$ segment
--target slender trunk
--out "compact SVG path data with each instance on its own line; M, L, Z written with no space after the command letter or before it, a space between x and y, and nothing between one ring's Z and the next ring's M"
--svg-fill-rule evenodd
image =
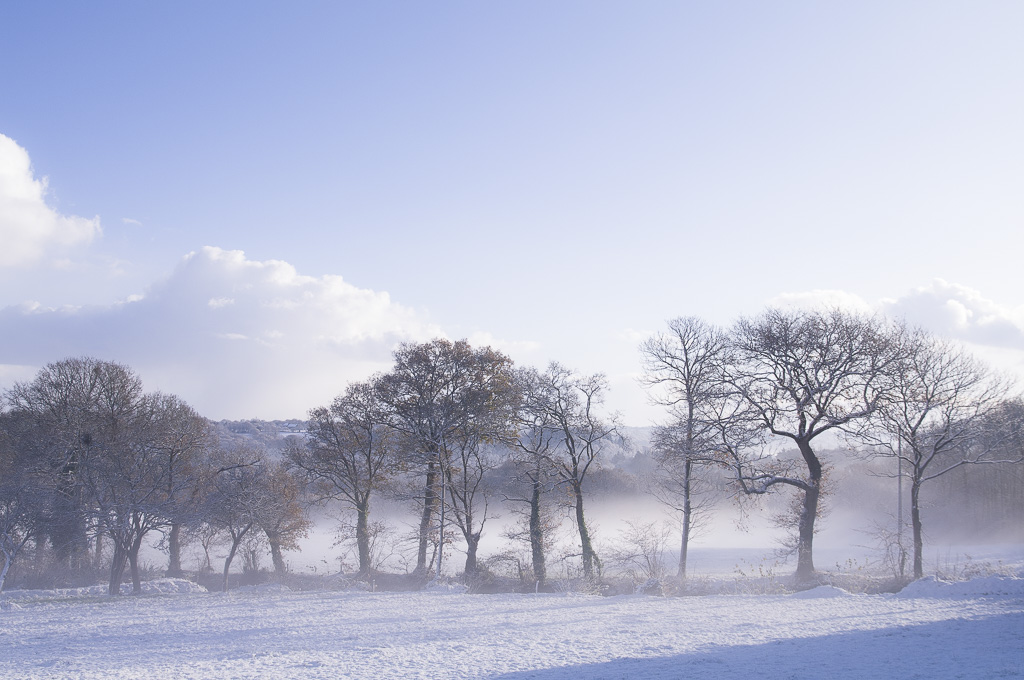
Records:
M919 497L921 482L916 475L912 481L911 492L911 513L913 540L913 562L914 578L919 579L923 577L923 540L922 523L920 514Z
M440 489L437 495L439 506L438 539L437 540L437 557L435 578L440 579L442 574L445 542L446 512L445 492L446 473L439 458L439 473Z
M204 562L200 570L213 572L212 563L212 558L210 554L210 550L211 544L208 540L204 540L202 543L204 554Z
M473 577L477 570L477 553L480 540L480 533L474 534L471 533L465 537L467 544L467 553L464 571L464 577L467 581Z
M95 568L99 569L102 564L103 540L103 534L99 533L95 536L94 549L94 556L93 561Z
M228 578L230 566L240 544L248 530L247 528L236 535L232 534L232 543L228 554L225 560L223 572L223 591L227 593L228 587Z
M66 466L57 489L57 494L52 511L56 521L51 525L49 533L57 564L69 568L88 567L89 545L85 522L81 515L80 505L77 501L79 495L73 480L77 465L74 461Z
M108 586L108 594L112 596L119 595L124 572L127 565L128 552L123 545L123 541L114 539L114 552L111 565L110 576Z
M142 540L141 534L135 540L129 549L127 555L130 568L130 572L132 581L132 595L141 595L142 591L141 584L141 576L139 568L138 556Z
M795 576L798 581L810 579L814 575L813 556L813 546L814 526L818 511L822 473L821 463L813 452L809 443L805 441L798 441L798 446L808 468L809 475L808 486L804 493L804 497L798 525L798 561Z
M427 551L429 540L430 527L435 505L435 492L437 469L435 458L436 452L431 452L427 467L424 489L423 506L419 530L419 539L416 572L423 575L427 572Z
M40 532L34 539L34 548L33 557L34 567L37 572L42 572L45 566L47 554L46 545L46 534Z
M368 577L371 571L370 543L368 518L369 512L369 501L368 499L358 504L356 508L357 512L356 537L359 568L359 576Z
M685 580L688 555L688 544L692 521L691 491L692 461L687 459L684 464L683 493L683 512L680 553L677 577Z
M4 562L2 568L0 568L0 592L3 592L4 585L13 560L13 555L9 554L4 550Z
M10 569L16 556L29 540L27 536L20 541L16 541L8 536L0 536L0 550L3 554L4 558L3 566L0 569L0 592L2 592Z
M284 561L279 537L275 533L272 537L268 532L268 541L270 548L272 558L272 562L274 566L275 576L279 578L283 577L287 571L287 567Z
M166 575L170 577L179 577L183 575L181 564L181 524L176 522L171 524L168 539L169 564Z
M588 529L585 521L584 510L583 497L581 485L574 483L573 488L575 496L575 510L577 523L581 541L583 570L584 577L593 579L595 563L599 564L596 554L593 549Z
M540 585L544 585L546 578L546 568L543 541L543 527L541 521L540 503L541 499L541 485L536 479L533 484L530 506L529 531L532 555L532 563L534 576Z

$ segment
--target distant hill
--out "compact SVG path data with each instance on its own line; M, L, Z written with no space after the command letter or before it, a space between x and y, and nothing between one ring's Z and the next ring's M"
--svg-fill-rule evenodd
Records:
M248 420L224 420L213 422L214 431L220 445L226 447L244 444L254 445L271 453L280 453L285 447L288 437L294 436L305 437L307 425L305 420L294 419L269 421L257 419Z

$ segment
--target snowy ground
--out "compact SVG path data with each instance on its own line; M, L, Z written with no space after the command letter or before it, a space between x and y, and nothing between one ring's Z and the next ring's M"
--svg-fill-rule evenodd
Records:
M1013 576L989 576L952 584L932 579L916 582L897 595L853 595L829 586L789 595L721 595L674 598L646 596L603 597L566 594L516 595L473 595L436 590L412 593L292 592L277 586L213 594L197 592L187 581L152 581L143 597L107 598L92 590L6 592L0 612L0 678L375 678L534 678L552 680L559 678L1024 678L1024 571Z

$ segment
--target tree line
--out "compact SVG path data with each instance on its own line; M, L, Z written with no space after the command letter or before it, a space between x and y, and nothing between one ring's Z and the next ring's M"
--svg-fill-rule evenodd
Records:
M466 553L461 574L469 582L484 571L477 551L496 503L516 508L522 522L516 537L529 547L529 573L538 588L545 587L556 505L566 505L573 520L581 574L586 580L600 578L603 568L586 519L588 477L623 440L621 424L604 406L609 384L601 374L583 375L555 362L543 370L515 366L509 357L491 348L438 339L398 346L391 369L349 386L329 404L310 410L304 437L288 437L281 456L216 436L214 426L177 396L144 392L140 378L126 365L76 357L46 365L32 381L16 384L4 394L0 423L0 589L15 559L30 549L34 562L68 571L94 569L109 546L108 591L117 595L127 571L135 593L141 590L139 552L146 539L159 536L168 556L168 575L180 575L182 542L224 537L228 550L221 572L225 590L233 560L249 539L260 536L278 573L286 570L282 551L295 548L309 526L307 509L316 502L345 507L353 518L359 578L371 578L375 571L373 505L386 495L415 509L415 560L409 577L421 583L441 573L446 551L457 541ZM834 310L821 312L768 310L723 330L696 318L678 318L640 347L646 386L667 413L651 439L657 462L651 492L682 515L678 575L684 578L691 529L702 509L701 482L710 470L725 474L738 495L759 496L789 487L799 502L791 522L798 580L814 576L813 541L821 494L828 489L828 468L818 455L826 434L857 445L855 454L897 459L909 483L913 574L922 575L923 524L920 488L967 465L1009 466L1024 459L1024 407L1010 385L956 346L904 325ZM499 489L491 482L498 467L510 481Z

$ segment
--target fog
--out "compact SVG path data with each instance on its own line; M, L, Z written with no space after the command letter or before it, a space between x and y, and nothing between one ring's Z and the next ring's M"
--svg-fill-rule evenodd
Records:
M790 529L778 523L794 495L787 491L759 498L741 498L724 489L711 507L704 510L691 534L687 566L689 576L742 574L756 567L788 575L796 566L784 545ZM885 571L886 545L892 542L897 522L896 480L875 477L858 468L835 480L833 493L828 496L814 541L815 565L821 571ZM622 571L614 556L627 546L630 526L650 525L662 535L662 558L666 574L674 574L678 563L680 542L679 517L650 494L637 491L633 493L595 493L586 498L587 521L598 553L611 576ZM940 495L925 493L923 505L926 571L1003 551L994 544L1024 545L1024 533L1019 527L980 533L951 520ZM355 572L354 542L341 526L355 519L340 506L313 509L310 533L300 541L300 550L286 552L286 561L292 573L324 575ZM380 570L403 574L415 566L415 537L419 516L410 504L381 497L374 505L370 520L384 523L388 533L380 539L388 556L379 566ZM514 507L492 499L479 550L479 561L500 572L502 564L487 560L509 552L529 563L529 548L526 542L509 539L506 532L523 519ZM554 545L549 553L549 575L566 578L579 563L578 537L571 507L554 508L553 517L558 520ZM449 526L442 570L452 577L461 573L466 554L458 527ZM910 549L909 494L904 499L904 545Z
M884 574L894 569L893 552L897 542L898 494L894 460L866 457L838 446L818 451L828 470L814 544L814 563L818 571ZM968 466L926 484L922 492L925 573L1024 546L1024 502L1014 490L1021 486L1021 466L999 471L989 466ZM778 575L789 575L796 568L784 545L796 522L791 508L796 495L788 486L765 496L743 496L729 480L725 470L710 470L699 501L706 504L691 534L687 566L688 576L736 576L759 570ZM655 498L648 475L653 466L647 447L649 428L629 428L632 444L610 452L585 483L586 518L605 576L621 576L626 568L619 557L631 548L630 533L656 534L664 575L675 575L679 558L679 516ZM308 576L352 575L357 567L351 528L355 515L338 503L310 507L311 527L296 549L284 552L289 573ZM377 570L395 574L407 574L414 567L419 513L412 502L381 491L373 500L370 520L382 529L376 537ZM494 574L511 576L517 559L529 566L529 544L508 538L507 532L524 519L520 506L501 501L509 483L508 470L492 472L487 513L478 558ZM548 506L556 526L547 556L549 577L567 579L579 568L579 541L565 489L550 490ZM183 550L184 569L221 571L228 546L216 543L209 549L209 566L202 546L193 542ZM457 526L446 528L443 574L458 577L465 562L464 544ZM909 483L903 480L903 547L911 550ZM273 433L264 444L272 450L302 425L296 422L266 429ZM152 573L161 573L167 555L154 543L142 556ZM271 570L269 553L263 545L250 546L250 569ZM414 490L421 481L414 474L406 480ZM247 566L238 558L231 569L238 572ZM241 437L259 436L245 429Z

